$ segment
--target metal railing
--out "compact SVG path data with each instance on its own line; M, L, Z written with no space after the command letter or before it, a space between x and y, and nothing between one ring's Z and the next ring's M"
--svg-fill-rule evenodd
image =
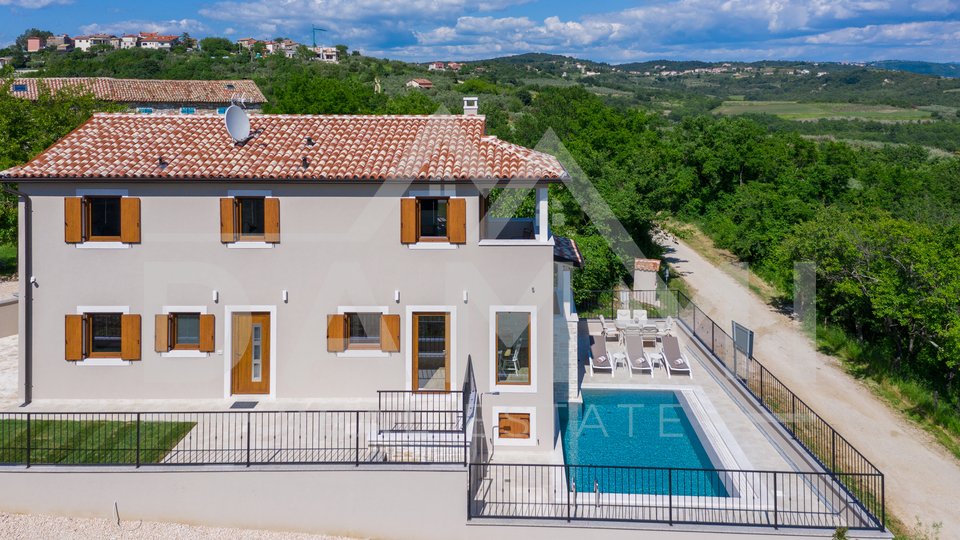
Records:
M378 391L378 405L380 429L387 431L403 432L418 431L461 432L464 428L464 391L436 392L394 391Z
M465 464L467 458L463 432L423 429L395 430L393 422L384 429L380 423L381 411L239 411L108 413L0 413L0 465L124 465L129 466L299 464Z
M552 465L471 464L469 468L468 518L541 519L575 521L625 521L716 525L761 526L778 528L871 529L883 528L877 518L865 510L844 486L841 479L881 487L883 480L881 474L835 475L830 473L736 470Z

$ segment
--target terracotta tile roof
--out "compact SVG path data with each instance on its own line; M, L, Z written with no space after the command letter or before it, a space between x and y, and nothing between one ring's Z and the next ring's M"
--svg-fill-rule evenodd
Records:
M572 239L560 236L554 235L554 261L569 264L581 269L584 265L584 260L575 241Z
M20 92L11 91L12 95L33 100L39 96L38 81L44 81L48 88L56 92L63 88L71 86L89 90L100 100L130 103L206 103L229 104L233 97L243 96L249 103L261 104L267 101L253 80L157 80L119 79L100 77L85 78L23 78L14 80L12 85L26 85L26 91Z
M661 261L657 259L645 259L637 258L635 260L634 269L636 270L657 272L660 269Z
M224 128L223 117L210 115L167 115L95 114L90 120L25 165L1 172L0 177L29 178L136 179L140 178L181 179L434 180L442 181L511 179L550 180L565 178L565 172L556 158L484 135L484 116L362 116L250 115L251 133L259 133L245 144L236 146Z

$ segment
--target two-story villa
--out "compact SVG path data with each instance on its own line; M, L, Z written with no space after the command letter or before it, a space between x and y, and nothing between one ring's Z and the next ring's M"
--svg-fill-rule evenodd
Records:
M250 138L233 141L219 116L161 116L98 114L32 161L1 173L4 183L16 183L21 194L21 389L24 399L374 399L380 389L438 393L459 389L471 363L483 398L484 414L503 443L549 450L554 447L553 371L556 256L568 266L580 260L574 244L551 235L547 217L547 186L566 177L556 158L484 135L484 116L252 116ZM504 190L525 190L536 202L534 215L526 218L492 217L492 196Z

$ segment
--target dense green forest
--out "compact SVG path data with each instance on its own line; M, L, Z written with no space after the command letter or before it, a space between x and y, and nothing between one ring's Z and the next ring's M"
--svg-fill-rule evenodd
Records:
M650 233L666 217L697 224L721 247L729 250L791 298L795 261L817 262L818 322L825 336L874 377L888 378L919 389L917 395L939 395L925 413L959 437L960 370L960 158L924 146L955 152L960 144L955 107L960 106L960 81L855 67L843 70L833 65L822 78L775 74L705 81L713 85L691 84L689 78L648 78L610 71L591 77L569 76L568 66L549 56L472 63L460 73L429 73L414 64L349 55L337 66L280 57L130 50L96 54L78 53L40 58L38 75L164 78L255 78L269 99L268 113L432 113L440 108L459 113L463 94L479 94L489 133L532 148L552 129L636 242L650 256L660 255ZM887 123L858 120L824 120L800 123L773 117L722 117L710 112L732 93L759 99L828 99L908 107L939 106L946 117L923 123ZM103 105L82 96L60 96L35 103L21 101L0 95L0 169L26 160ZM625 267L570 193L556 186L551 201L551 220L558 233L577 239L587 266L574 277L579 299L589 291L610 289L629 277ZM408 90L403 83L415 76L429 76L436 88L429 91ZM9 239L14 224L8 207L0 224ZM843 139L899 144L878 146L846 143Z

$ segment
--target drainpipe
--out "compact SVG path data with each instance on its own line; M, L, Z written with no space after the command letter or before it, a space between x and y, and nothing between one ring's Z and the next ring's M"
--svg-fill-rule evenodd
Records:
M24 297L20 300L24 302L24 319L22 327L23 333L21 341L24 345L24 386L23 391L24 401L21 406L28 406L32 400L32 290L34 286L32 272L32 244L31 240L32 226L32 201L28 195L3 183L0 187L3 191L18 197L24 201L23 231L20 237L23 244L23 260L21 264L22 272L19 280L27 280L23 287Z

